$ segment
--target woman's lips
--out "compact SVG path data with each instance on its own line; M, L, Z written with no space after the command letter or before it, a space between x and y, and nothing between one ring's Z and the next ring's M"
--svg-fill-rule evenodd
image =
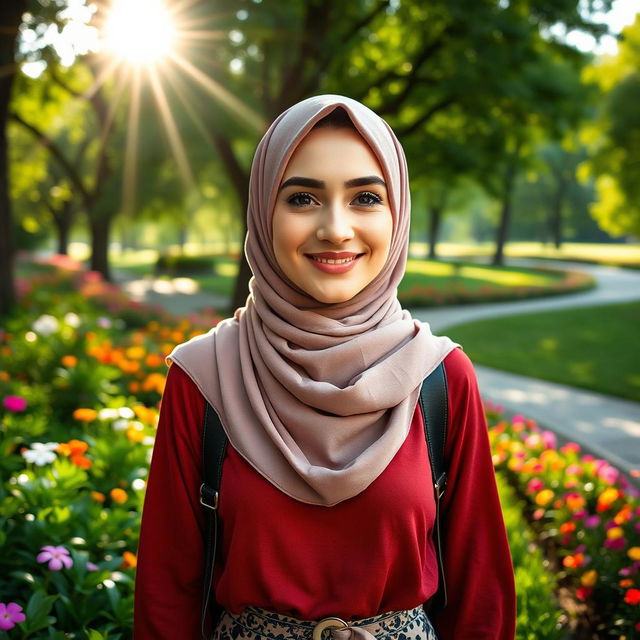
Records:
M357 261L363 254L359 254L351 252L322 252L324 253L305 254L305 257L317 268L324 273L335 274L340 274L348 272L356 265Z

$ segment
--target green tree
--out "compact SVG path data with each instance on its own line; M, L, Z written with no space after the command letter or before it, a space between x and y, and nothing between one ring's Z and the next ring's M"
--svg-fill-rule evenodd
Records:
M590 77L596 80L604 93L601 109L591 133L593 155L583 169L582 175L595 175L596 201L591 208L592 214L602 228L615 236L630 234L640 236L640 111L637 106L640 102L640 13L633 24L624 29L617 56L596 62L590 71Z

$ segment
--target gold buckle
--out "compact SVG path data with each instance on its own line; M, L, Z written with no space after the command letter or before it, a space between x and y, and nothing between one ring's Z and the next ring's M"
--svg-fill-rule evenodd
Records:
M328 617L317 622L313 630L313 640L322 640L322 634L324 630L334 628L346 628L350 625L339 617Z

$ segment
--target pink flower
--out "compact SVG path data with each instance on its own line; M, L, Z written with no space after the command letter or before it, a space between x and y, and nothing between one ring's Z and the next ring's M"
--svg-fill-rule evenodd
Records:
M547 430L543 430L540 435L545 447L548 449L555 449L557 444L557 439L554 433Z
M86 564L86 569L89 571L95 571L99 570L99 567L95 564L89 561Z
M601 521L600 517L596 515L592 515L585 518L584 523L585 527L591 529L598 527Z
M533 478L528 482L526 492L529 493L536 493L540 491L544 488L544 482L539 478Z
M569 475L579 475L582 473L582 469L580 465L575 464L571 464L567 466L566 470L566 474Z
M561 447L560 451L565 454L573 452L578 453L579 453L581 449L579 444L573 442L569 442Z
M616 551L622 551L627 545L627 540L623 537L618 538L610 539L605 540L604 545L607 548Z
M3 403L4 408L8 411L15 412L20 412L24 411L27 407L27 403L26 399L20 396L15 396L11 395L4 398Z
M8 604L0 603L0 630L6 631L14 627L17 623L24 622L26 618L22 611L22 607L16 603L11 602Z
M37 557L37 562L41 563L48 562L48 569L56 571L62 569L63 567L70 568L73 566L73 560L69 556L69 552L64 546L56 546L46 545L41 548L41 552Z

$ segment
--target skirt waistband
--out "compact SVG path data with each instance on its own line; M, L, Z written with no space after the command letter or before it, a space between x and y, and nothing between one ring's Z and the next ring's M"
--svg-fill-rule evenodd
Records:
M369 618L347 621L332 616L316 621L303 620L255 607L248 607L240 614L235 614L225 611L219 621L213 636L213 640L365 640L397 639L402 634L415 640L436 640L435 633L422 604L413 609L384 613Z

